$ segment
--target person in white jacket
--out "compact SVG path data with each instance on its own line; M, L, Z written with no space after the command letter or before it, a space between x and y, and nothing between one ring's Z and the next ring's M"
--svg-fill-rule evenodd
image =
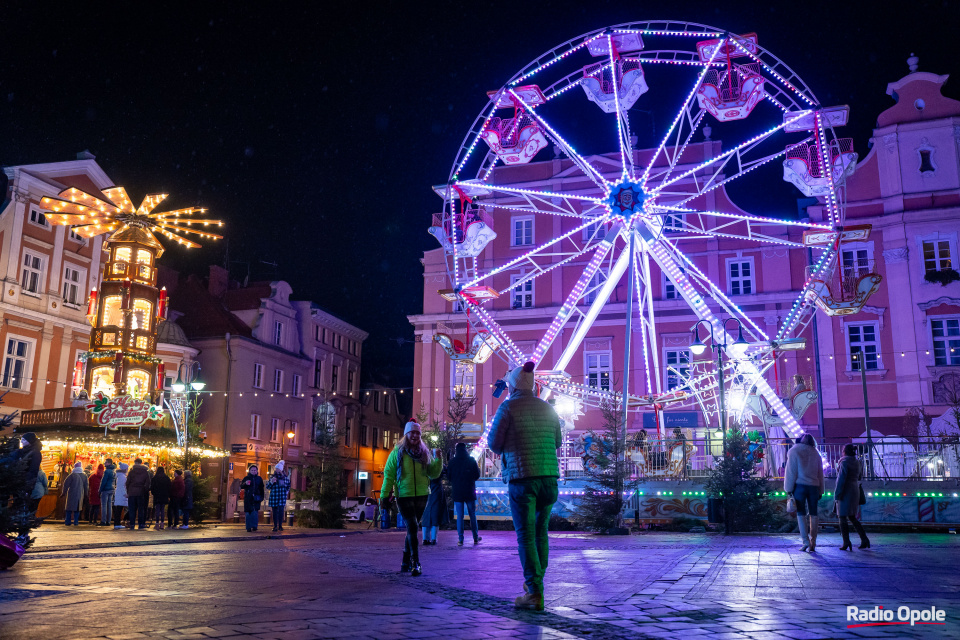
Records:
M784 491L795 499L797 508L797 516L803 551L815 552L819 522L818 511L818 503L825 490L822 458L816 448L816 443L812 435L806 434L788 451L784 481Z
M124 509L128 508L128 497L126 487L127 472L129 467L127 463L120 463L116 476L116 485L113 506L113 515L114 529L118 530L126 528L122 525Z

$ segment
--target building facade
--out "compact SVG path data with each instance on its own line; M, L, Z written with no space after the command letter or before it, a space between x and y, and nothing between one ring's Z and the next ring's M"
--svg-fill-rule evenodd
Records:
M814 402L799 418L801 428L827 437L848 439L864 432L864 403L857 354L864 354L872 428L886 435L902 433L906 410L919 405L935 416L943 412L945 391L960 380L952 368L960 364L960 283L932 284L926 274L943 279L957 264L957 229L960 225L958 155L960 103L940 95L946 76L914 72L887 88L897 104L880 114L871 146L846 185L846 225L873 224L868 242L841 244L837 278L877 273L884 277L879 290L857 314L833 318L817 311L817 321L798 334L807 341L805 350L784 353L764 377L786 402L801 389L817 391L820 408ZM416 332L414 406L442 413L458 388L480 396L470 420L478 432L500 403L490 395L494 382L506 372L505 362L495 356L483 364L454 363L434 339L439 333L469 343L463 313L438 293L450 287L444 251L440 248L424 253L423 313L408 317ZM805 250L788 250L778 244L712 237L684 241L684 254L768 335L775 335L805 282L810 258ZM527 280L524 262L494 275L493 288L507 293L484 305L524 353L532 353L587 263L587 258L562 262L559 254L553 263L542 261L543 276ZM622 277L566 370L573 381L616 391L623 374L627 283ZM521 200L499 193L487 212L497 237L477 256L477 272L484 273L578 227L578 218L524 215L510 209ZM687 372L712 353L697 357L690 350L695 314L653 262L651 284L657 318L656 347L662 366L662 388L670 390L682 383L676 371ZM576 193L578 174L561 158L492 169L491 183L524 189ZM699 160L718 157L723 151L722 141L706 139L690 143L685 153ZM739 208L721 187L706 193L703 210L738 212ZM798 213L776 217L824 221L823 202L810 199ZM620 160L612 154L587 158L608 179L615 180ZM562 328L543 360L555 361L573 330ZM774 226L762 230L771 237L800 242L800 232ZM653 427L653 416L637 412L627 421L630 431ZM599 411L589 410L575 422L577 431L599 426ZM706 438L712 430L699 412L688 436ZM653 393L641 374L631 375L630 393L640 395ZM634 373L644 370L642 349L632 349L630 367ZM749 399L731 394L727 402L737 410ZM653 150L634 150L639 167ZM592 303L587 292L579 304ZM670 408L661 417L669 425ZM690 416L673 416L683 424ZM635 314L634 332L641 331Z
M387 457L402 437L405 422L398 406L397 390L377 384L370 384L361 395L362 407L360 427L362 431L357 446L357 458L360 462L359 470L361 474L366 473L365 477L359 478L358 495L378 495L383 483L383 472Z

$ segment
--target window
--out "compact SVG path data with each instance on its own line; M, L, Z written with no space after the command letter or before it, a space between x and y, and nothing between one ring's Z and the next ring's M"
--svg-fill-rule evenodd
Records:
M391 413L391 397L389 393L385 393L384 398L384 413L388 415Z
M353 418L348 418L345 425L343 442L345 447L349 448L351 446L352 428Z
M604 239L605 235L606 225L598 219L583 229L582 236L582 241L585 242L592 240L596 242Z
M288 444L297 444L298 440L299 432L298 426L300 425L295 421L291 421L287 433L293 433L293 437L288 439ZM287 434L284 434L284 437L287 437Z
M282 346L283 344L283 340L284 324L281 322L274 322L274 328L273 341L275 345Z
M334 393L338 393L338 382L340 365L333 365L331 375L331 389Z
M920 159L919 171L922 173L929 172L935 172L936 168L932 161L932 150L928 149L922 149L918 151Z
M334 345L336 349L342 350L342 335L340 334L334 334Z
M451 395L461 394L465 397L473 397L475 394L475 365L471 362L467 362L455 361L452 368Z
M299 396L301 393L301 376L294 373L292 380L292 392L295 396Z
M860 371L860 359L863 358L867 371L879 369L879 348L878 330L876 322L865 324L847 324L848 351L849 355L848 370L853 371Z
M870 251L865 248L855 248L845 249L841 251L841 257L844 279L857 278L868 273L870 266Z
M313 382L313 387L318 388L322 388L322 361L318 359L315 362Z
M322 332L322 343L327 345L328 341L328 329L323 327Z
M663 226L666 231L683 229L683 220L684 222L683 214L675 213L662 216Z
M941 271L952 268L950 241L945 239L943 240L938 240L922 241L922 247L925 272Z
M379 430L376 428L372 428L372 445L374 448L378 447L380 443L379 440Z
M960 365L960 318L944 318L942 319L931 319L931 324L934 352L934 364L938 366L953 366Z
M390 449L390 432L385 429L382 433L382 445L383 449Z
M279 418L271 418L270 439L271 442L278 442L280 439L280 422Z
M253 388L263 388L263 374L264 368L262 364L256 363L254 365Z
M70 240L78 242L82 245L86 243L86 239L82 236L77 233L75 229L71 227L68 233L68 237Z
M135 330L151 330L152 308L152 304L147 300L138 298L133 301L133 312L131 318L131 328Z
M663 299L667 300L671 300L680 299L676 288L672 281L667 278L665 274L663 274Z
M29 219L31 223L35 224L42 227L48 227L49 223L46 216L37 209L31 206Z
M67 266L64 271L63 301L68 304L77 305L81 305L81 272L74 268Z
M365 425L361 425L359 428L360 442L360 446L365 447L369 445L368 440L368 429Z
M352 395L354 390L355 372L353 369L348 369L347 378L347 390L348 394Z
M3 371L2 386L14 389L27 389L25 376L27 375L30 342L13 337L7 339Z
M745 295L753 293L754 289L753 270L753 259L735 259L727 261L728 270L729 288L731 295Z
M596 299L604 282L606 281L607 275L603 269L599 269L591 279L587 287L587 292L583 299L586 304L592 304Z
M275 369L273 384L273 392L282 392L283 386L283 382L284 372L279 369Z
M398 444L402 436L399 432L394 432L393 437L393 447L395 448Z
M251 414L251 422L250 439L260 439L261 414Z
M114 326L119 327L123 326L123 316L121 308L121 296L108 296L103 299L102 311L102 321L104 326Z
M378 391L374 390L373 395L373 408L375 412L379 412L381 409L381 395Z
M528 246L534 244L534 220L532 216L526 217L518 217L512 218L512 227L511 246Z
M666 367L665 377L666 387L668 391L686 385L686 379L689 374L690 351L685 349L667 349L664 354L664 360Z
M611 353L607 350L602 352L585 352L585 371L586 385L608 391L611 389Z
M531 278L517 284L515 284L526 276L522 275L511 276L512 296L512 308L515 309L533 307L534 292L533 285L533 279Z
M24 252L23 268L21 278L21 284L23 291L34 293L40 293L43 276L43 258L28 252Z

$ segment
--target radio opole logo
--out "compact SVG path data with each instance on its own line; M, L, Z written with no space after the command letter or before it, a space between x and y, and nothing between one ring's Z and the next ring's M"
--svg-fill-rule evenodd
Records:
M859 624L848 624L847 628L874 626L901 625L945 625L946 612L933 606L918 610L908 606L901 606L896 609L886 609L882 606L875 606L871 608L862 608L855 606L846 606L847 621Z

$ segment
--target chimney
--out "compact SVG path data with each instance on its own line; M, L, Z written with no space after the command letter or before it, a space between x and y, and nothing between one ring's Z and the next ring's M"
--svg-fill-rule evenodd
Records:
M218 299L222 299L228 289L229 279L229 272L225 269L217 265L210 265L208 283L208 292L214 297Z

